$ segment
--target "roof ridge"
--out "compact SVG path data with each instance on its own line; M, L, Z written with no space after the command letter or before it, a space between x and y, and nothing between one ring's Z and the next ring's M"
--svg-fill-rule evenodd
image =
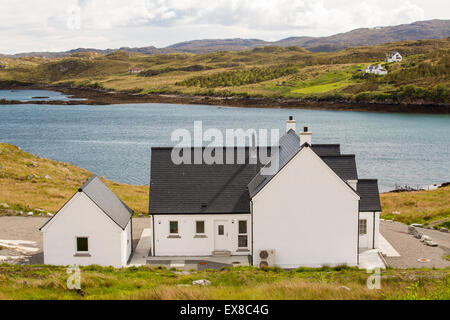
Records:
M98 178L98 176L94 174L92 176L88 178L84 184L80 187L79 186L78 192L84 191L82 190L84 189L96 178Z

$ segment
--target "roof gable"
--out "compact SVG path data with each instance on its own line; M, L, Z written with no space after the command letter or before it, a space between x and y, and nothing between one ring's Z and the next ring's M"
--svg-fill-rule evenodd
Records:
M116 224L121 228L125 229L131 218L133 213L133 211L110 190L97 176L93 175L78 189L78 192L82 192ZM55 215L48 220L46 222L39 230L42 230L48 223L54 219L63 208L74 198L76 194L67 201Z
M123 201L118 198L116 194L107 187L98 177L94 175L78 190L81 192L83 192L99 207L118 225L123 229L126 227L133 213L133 212Z
M320 144L316 145L312 144L311 149L343 180L357 180L356 160L354 155L340 155L340 144ZM279 168L273 175L262 175L260 171L249 184L248 187L251 198L255 196L299 151L303 148L300 145L300 138L293 130L289 130L286 134L281 137L279 141Z

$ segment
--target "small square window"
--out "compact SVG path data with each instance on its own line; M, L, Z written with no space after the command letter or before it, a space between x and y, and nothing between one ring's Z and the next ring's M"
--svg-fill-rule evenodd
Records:
M178 221L170 221L170 233L173 234L178 234Z
M247 234L247 221L239 221L239 234Z
M86 237L77 237L76 241L77 245L77 252L88 252L88 238Z
M238 238L238 247L241 248L247 248L248 246L248 236L246 235L239 235Z
M360 219L359 222L359 234L362 235L366 235L367 233L367 220L365 219Z
M204 234L205 232L205 222L203 221L196 221L196 234Z

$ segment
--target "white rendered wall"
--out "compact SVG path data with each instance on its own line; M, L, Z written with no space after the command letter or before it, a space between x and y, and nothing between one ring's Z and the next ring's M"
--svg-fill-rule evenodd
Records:
M130 221L127 226L121 233L121 239L122 243L121 247L122 253L122 265L126 265L130 257L132 249L132 233L131 235L132 228L131 226L132 222L130 218Z
M303 148L253 199L253 231L254 239L253 263L257 266L259 250L268 249L275 249L275 264L280 267L287 268L295 268L301 266L315 267L325 265L338 265L342 264L357 265L358 235L358 213L359 197L309 148Z
M95 264L106 266L123 267L122 250L122 229L117 225L82 192L77 192L74 196L42 230L43 234L44 263L52 265L88 265ZM90 257L86 257L76 256L76 237L88 237L88 244Z
M379 212L360 212L360 219L367 219L367 235L360 235L360 239L359 246L361 248L366 248L371 249L378 248L379 228ZM375 216L375 221L373 220ZM375 225L375 230L374 228ZM375 233L375 238L374 236Z
M251 248L251 218L250 214L203 214L199 215L154 215L155 244L155 256L210 256L215 249L214 236L216 231L214 225L215 220L227 221L228 225L226 232L228 233L228 249L232 255L249 255ZM238 248L238 220L247 220L248 244L247 251L243 248ZM180 238L171 238L169 232L169 221L178 221L179 234ZM196 221L205 221L205 237L196 237Z

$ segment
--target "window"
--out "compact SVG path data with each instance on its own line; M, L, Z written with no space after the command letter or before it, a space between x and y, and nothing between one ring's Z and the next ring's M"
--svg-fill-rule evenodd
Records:
M86 237L77 237L76 241L77 247L77 252L88 252L88 238Z
M205 232L205 222L203 221L196 221L196 234L204 234Z
M178 221L170 221L170 234L178 234Z
M239 221L238 226L238 233L239 231L238 240L238 247L241 248L247 248L248 246L248 240L247 221L245 220L243 221Z
M367 220L365 219L360 219L359 222L359 233L360 235L364 235L367 234Z
M239 221L239 234L246 234L247 232L247 221Z
M241 248L247 248L248 246L248 239L247 235L239 235L238 238L238 247Z
M224 235L224 225L218 225L218 235Z

